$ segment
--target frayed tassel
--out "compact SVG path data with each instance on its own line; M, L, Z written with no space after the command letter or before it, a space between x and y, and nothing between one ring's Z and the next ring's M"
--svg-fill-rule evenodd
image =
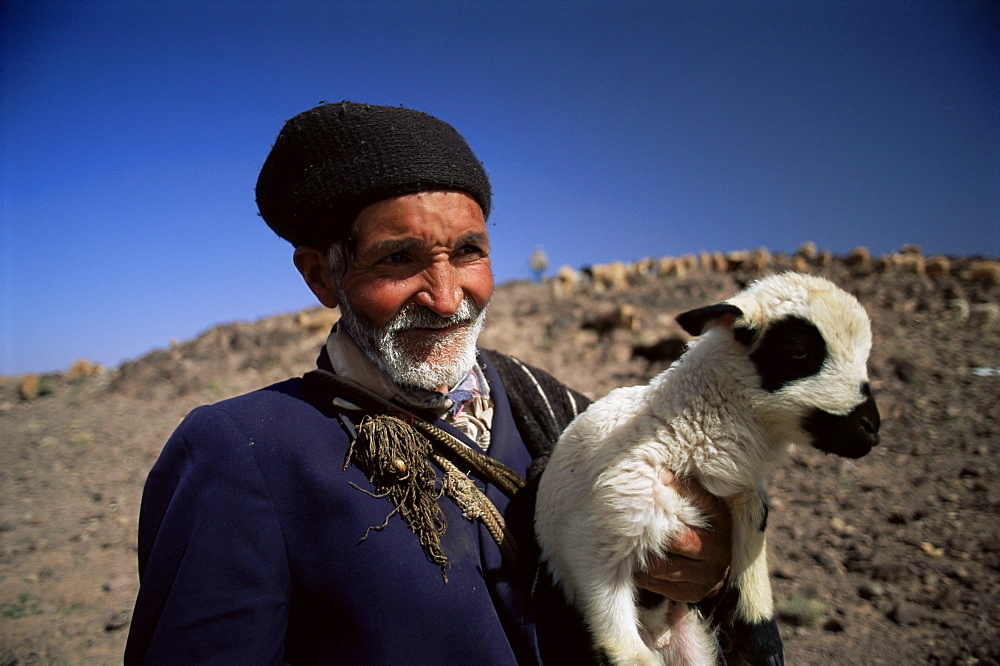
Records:
M392 515L399 513L411 530L418 538L429 560L441 567L443 579L447 582L448 561L441 547L441 540L447 529L447 520L438 502L444 490L437 485L437 478L430 461L432 448L428 439L411 426L395 417L385 415L365 416L357 429L357 439L352 444L345 461L345 470L352 461L365 473L381 497L387 497L394 507L382 525L370 527L362 539L366 538L372 529L379 530L385 527Z

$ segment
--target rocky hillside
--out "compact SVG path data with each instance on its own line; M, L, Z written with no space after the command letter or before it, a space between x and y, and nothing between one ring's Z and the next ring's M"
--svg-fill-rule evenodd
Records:
M679 311L724 299L761 272L796 268L826 275L859 297L872 316L875 338L870 375L883 418L882 444L864 460L848 461L798 449L771 480L770 562L789 664L1000 664L1000 524L1000 487L994 482L1000 469L1000 324L997 307L1000 287L987 275L970 274L975 258L950 258L948 271L917 270L897 262L771 256L762 264L732 255L729 262L694 262L683 270L636 263L606 284L597 269L560 281L504 284L497 289L483 345L514 353L596 398L616 386L645 382L675 358L686 339L672 320ZM189 409L309 370L332 320L318 309L214 328L199 337L108 371L80 363L71 373L4 379L0 388L0 546L0 666L22 663L114 663L120 659L137 585L135 566L136 521L143 480L167 436Z

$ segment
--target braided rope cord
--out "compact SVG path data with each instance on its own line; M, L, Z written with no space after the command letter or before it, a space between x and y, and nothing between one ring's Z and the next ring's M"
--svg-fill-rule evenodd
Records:
M487 529L500 548L504 558L517 568L519 559L519 553L516 540L503 517L491 500L452 462L440 454L434 453L431 458L445 473L443 488L445 494L454 499L467 519L479 519Z
M470 448L446 431L424 420L417 418L411 424L431 440L432 444L439 444L456 457L467 464L478 477L495 485L509 498L513 498L516 493L524 487L525 481L518 474L502 463L488 456Z

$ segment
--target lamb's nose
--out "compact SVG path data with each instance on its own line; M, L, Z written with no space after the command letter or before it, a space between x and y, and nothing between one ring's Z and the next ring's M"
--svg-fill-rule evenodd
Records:
M862 392L867 398L864 402L855 409L853 413L861 430L865 432L871 441L872 445L878 444L879 440L880 416L875 399L872 394L869 383L865 383L862 387Z

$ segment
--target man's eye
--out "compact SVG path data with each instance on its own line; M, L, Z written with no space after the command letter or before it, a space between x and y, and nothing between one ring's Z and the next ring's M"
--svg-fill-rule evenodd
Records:
M482 248L478 246L469 244L471 245L466 245L461 248L458 253L461 256L469 257L470 256L486 256L487 252Z
M404 263L408 260L408 256L403 252L396 252L388 255L382 259L382 263L391 264L399 264Z

